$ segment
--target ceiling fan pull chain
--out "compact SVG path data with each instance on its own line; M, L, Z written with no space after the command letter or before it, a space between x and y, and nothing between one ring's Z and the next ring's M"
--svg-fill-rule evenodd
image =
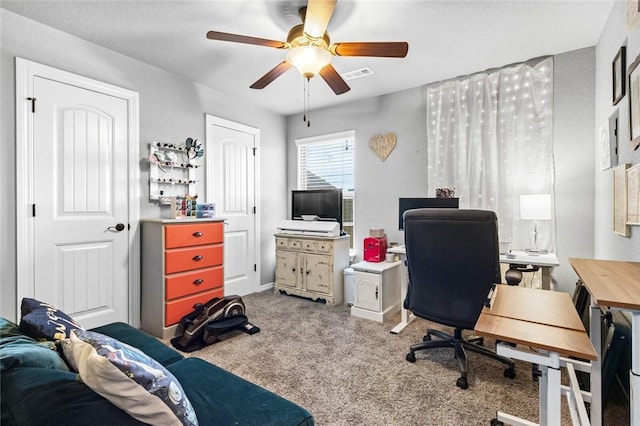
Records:
M307 80L303 79L303 122L306 122L307 102L306 92L307 90Z
M306 81L307 89L306 93L307 97L306 103L307 107L307 127L310 127L310 78L307 78Z

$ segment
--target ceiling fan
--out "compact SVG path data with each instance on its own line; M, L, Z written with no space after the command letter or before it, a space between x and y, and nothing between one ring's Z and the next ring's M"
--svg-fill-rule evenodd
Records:
M319 73L337 96L346 92L351 89L331 64L331 56L356 56L402 58L406 56L408 49L408 42L344 42L331 44L329 35L326 30L334 10L337 0L309 0L307 6L300 9L299 13L302 23L291 28L288 34L286 42L215 31L210 31L206 34L208 39L241 43L289 50L285 60L277 65L249 87L255 89L262 89L292 67L296 67L305 79L310 79Z

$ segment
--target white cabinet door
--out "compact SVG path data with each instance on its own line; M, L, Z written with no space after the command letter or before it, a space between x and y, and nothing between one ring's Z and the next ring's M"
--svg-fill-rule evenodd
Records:
M303 278L305 281L305 286L306 290L320 293L331 294L332 290L333 272L333 266L331 260L331 256L327 255L311 254L305 254L305 269L303 272Z
M380 312L381 310L381 297L380 293L381 285L381 276L382 275L358 271L354 271L354 306L360 308Z
M290 287L296 287L300 280L300 258L299 253L285 250L276 250L276 284L278 285Z

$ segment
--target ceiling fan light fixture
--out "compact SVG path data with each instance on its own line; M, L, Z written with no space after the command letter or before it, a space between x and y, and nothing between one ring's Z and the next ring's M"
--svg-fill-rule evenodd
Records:
M323 68L331 62L331 55L329 51L320 47L312 45L301 45L290 49L286 58L289 63L296 67L302 76L308 79L313 78Z

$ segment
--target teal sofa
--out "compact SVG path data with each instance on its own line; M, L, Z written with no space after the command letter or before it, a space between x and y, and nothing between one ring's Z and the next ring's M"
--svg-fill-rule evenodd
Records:
M124 323L113 323L93 330L138 348L167 368L180 382L195 411L200 426L227 425L246 425L311 426L315 423L312 415L305 409L265 389L197 357L187 358L155 338ZM5 426L14 425L141 425L141 423L86 386L74 372L64 369L64 359L55 351L52 359L45 351L46 360L38 361L38 356L16 356L11 350L11 346L2 344L0 348L2 371L0 382L1 425ZM23 339L13 333L11 339ZM60 365L54 356L60 356Z

